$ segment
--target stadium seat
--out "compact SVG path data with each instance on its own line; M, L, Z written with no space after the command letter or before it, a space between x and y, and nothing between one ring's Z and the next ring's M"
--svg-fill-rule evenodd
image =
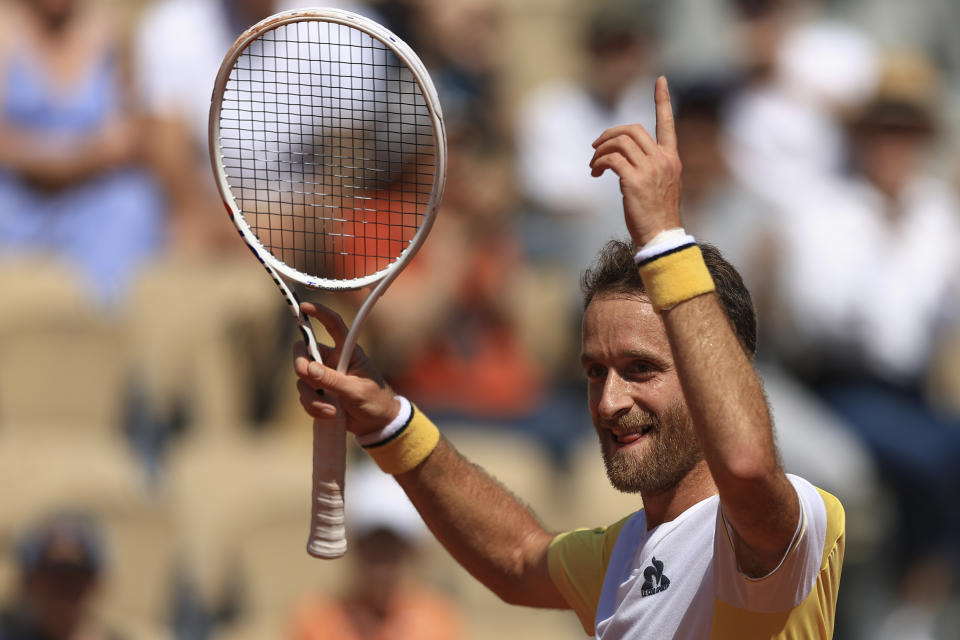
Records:
M207 428L234 428L249 421L254 372L271 351L276 322L286 310L274 285L258 263L249 256L240 256L237 260L210 262L167 261L155 264L141 275L132 292L126 340L129 345L133 370L150 410L165 419L179 407L185 409L192 423Z
M257 568L259 557L248 557L262 545L250 542L251 538L268 540L288 538L279 549L263 548L264 553L277 553L279 559L293 558L292 565L314 566L305 552L309 521L311 466L309 441L290 437L249 436L235 439L202 438L185 441L171 456L166 486L176 517L178 542L191 583L205 607L215 610L233 590L240 589L249 608L270 608L261 600L273 598L270 594L261 596L261 585L244 578L251 562ZM296 587L296 566L277 572L272 578L262 578L271 582L289 580L292 588Z
M0 307L0 430L7 432L18 429L34 432L42 429L66 427L73 431L82 430L116 434L123 405L124 391L124 354L117 333L117 321L92 305L82 285L66 267L38 259L0 262L0 288L4 293L4 302Z

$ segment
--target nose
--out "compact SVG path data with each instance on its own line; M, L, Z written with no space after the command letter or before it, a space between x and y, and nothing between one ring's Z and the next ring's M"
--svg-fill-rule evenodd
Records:
M599 417L604 420L612 420L628 413L633 405L633 400L629 392L629 385L614 369L610 369L603 383L601 394L597 408Z

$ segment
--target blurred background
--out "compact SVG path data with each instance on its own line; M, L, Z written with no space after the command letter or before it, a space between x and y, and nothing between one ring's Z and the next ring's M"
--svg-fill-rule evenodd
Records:
M653 78L663 72L670 78L685 171L684 221L697 239L715 244L739 267L754 295L762 329L758 363L771 404L785 467L842 498L847 514L847 552L838 608L837 639L960 639L960 37L960 4L950 0L629 0L611 3L564 0L375 0L332 4L378 18L418 50L437 84L450 139L447 189L438 222L424 249L375 309L361 342L398 390L416 400L463 451L505 483L553 529L610 524L640 504L611 490L603 476L578 368L579 274L605 240L623 235L616 178L589 178L590 142L608 126L632 121L653 128ZM246 26L293 3L270 0L0 0L0 637L22 639L582 638L573 614L509 608L484 591L428 538L391 480L369 470L355 451L347 495L352 549L342 561L316 561L306 555L310 461L310 422L299 409L289 360L296 327L273 285L236 236L218 201L206 152L206 117L214 75L227 48ZM326 301L349 317L358 300L342 295Z

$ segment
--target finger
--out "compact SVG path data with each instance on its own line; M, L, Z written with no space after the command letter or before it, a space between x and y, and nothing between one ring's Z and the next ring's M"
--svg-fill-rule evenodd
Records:
M325 399L325 396L321 396L306 382L301 380L297 382L297 387L299 394L299 401L307 413L316 418L328 418L336 415L337 411L337 407L332 403Z
M633 166L638 166L644 157L644 153L633 139L626 135L619 135L606 141L597 147L593 156L590 162L590 166L593 166L597 159L607 154L616 152L622 154Z
M303 341L298 341L293 345L294 367L298 377L305 378L309 377L308 368L309 364L313 359L306 346ZM317 345L322 362L326 362L331 361L332 357L335 353L336 349L330 346L319 343Z
M657 120L657 141L660 146L671 151L677 151L677 139L674 118L666 76L659 76L656 82L655 89L655 96Z
M295 373L302 379L307 379L309 376L308 368L309 364L312 360L303 341L298 341L293 345L294 367Z
M348 331L347 327L340 315L331 309L322 305L306 302L302 302L300 306L301 311L309 316L317 319L324 327L334 341L337 346L341 345L345 342Z
M310 362L314 361L307 348L304 342L299 341L293 346L294 356L294 369L296 374L303 380L310 380L309 367ZM318 344L318 349L321 357L321 361L327 361L331 357L332 347L320 344ZM314 395L323 396L325 392L321 389L315 389Z
M314 361L309 363L306 376L302 378L308 385L317 390L325 390L349 398L354 398L358 396L356 378L338 372L334 369L318 362Z
M644 153L649 155L658 152L657 144L644 127L638 124L620 125L608 129L601 134L592 144L593 148L597 148L609 140L621 135L625 135L629 137L642 149Z
M593 164L591 175L598 178L605 170L610 169L622 178L635 168L633 165L618 153L611 153L600 158Z

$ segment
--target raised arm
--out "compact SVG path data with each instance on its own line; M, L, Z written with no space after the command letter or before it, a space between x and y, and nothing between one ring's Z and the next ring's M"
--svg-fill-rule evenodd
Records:
M791 542L799 519L799 504L796 494L778 463L767 405L758 379L715 294L710 293L685 299L667 309L661 309L678 375L696 432L720 496L725 517L736 532L736 554L743 572L760 577L776 567ZM666 78L660 77L656 84L657 141L638 125L610 128L594 144L596 151L590 165L595 176L609 168L619 175L627 227L637 249L648 245L663 231L680 227L681 165Z
M551 580L547 564L547 549L553 536L544 529L527 508L481 468L466 459L443 437L424 460L411 469L395 476L435 536L463 567L507 603L529 606L555 608L569 607ZM335 370L309 360L302 344L297 345L294 361L301 403L310 415L320 420L329 419L339 410L347 415L347 429L359 437L381 430L398 416L402 407L360 349L356 350L347 374L339 374ZM347 333L343 321L331 310L305 303L301 306L305 313L320 320L339 346ZM321 356L328 362L336 362L335 348L321 347ZM339 404L331 403L328 396L318 395L317 389L336 394Z

